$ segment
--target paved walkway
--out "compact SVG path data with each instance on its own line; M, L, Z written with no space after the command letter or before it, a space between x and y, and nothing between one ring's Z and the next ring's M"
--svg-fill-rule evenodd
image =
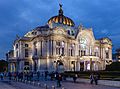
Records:
M0 82L0 89L17 89L15 88L14 87L4 83Z
M120 87L120 81L116 81L106 80L98 80L98 85L104 85L116 87ZM77 82L82 83L90 83L90 80L88 79L83 79L79 78L78 77ZM73 79L71 78L66 79L69 81L73 81Z
M56 81L51 81L49 80L45 81L42 77L38 83L38 81L34 82L28 82L28 80L26 84L24 80L24 82L20 82L12 81L10 84L7 79L7 82L6 80L2 82L0 82L0 89L46 89L45 85L49 86L48 87L47 89L53 89L52 86L55 86L55 89L81 89L79 88L84 89L120 89L120 87L106 86L104 85L106 84L100 84L102 83L106 83L104 82L109 83L111 82L112 84L113 82L106 80L99 80L98 85L93 84L92 86L89 82L89 79L77 79L77 83L73 83L73 82L72 78L67 78L67 80L62 82L62 87L58 88L57 86L56 88Z
M15 82L11 81L11 82L7 80L2 80L4 81L0 81L0 89L46 89L42 87L38 87L36 86L30 85L23 83L19 82Z
M119 87L105 86L105 85L95 85L95 84L92 85L88 83L85 83L85 82L77 82L77 83L73 83L73 81L64 81L62 82L62 88L58 88L56 87L56 82L55 81L50 81L49 79L48 81L40 81L40 83L43 83L44 82L44 84L47 84L48 86L53 86L54 85L56 87L56 89L62 89L63 88L63 89L120 89ZM64 88L63 88L64 87Z

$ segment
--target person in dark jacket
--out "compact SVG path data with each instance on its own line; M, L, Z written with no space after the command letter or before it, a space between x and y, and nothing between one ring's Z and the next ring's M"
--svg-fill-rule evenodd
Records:
M10 71L8 74L9 80L11 80L12 75Z
M73 79L74 83L75 83L78 77L78 75L76 73L73 77Z
M93 84L94 78L93 72L90 76L90 84Z

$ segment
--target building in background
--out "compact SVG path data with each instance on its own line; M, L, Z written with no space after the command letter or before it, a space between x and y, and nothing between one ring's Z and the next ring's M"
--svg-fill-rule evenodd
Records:
M86 28L81 25L77 27L75 25L73 20L67 17L63 14L62 5L60 5L60 7L58 15L50 18L45 26L43 26L37 27L31 31L27 33L22 37L17 37L13 45L13 49L12 51L8 53L7 57L9 64L9 71L13 72L17 71L22 72L22 71L26 72L33 71L37 72L38 71L46 71L44 70L53 71L87 71L89 70L94 71L101 70L105 70L106 66L110 64L112 60L112 43L110 39L108 38L102 38L98 40L95 39L92 28Z

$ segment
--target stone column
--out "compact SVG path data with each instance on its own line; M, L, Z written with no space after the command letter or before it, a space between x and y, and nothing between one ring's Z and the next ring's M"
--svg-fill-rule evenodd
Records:
M53 40L53 56L57 55L56 54L56 41Z
M76 71L80 71L80 62L78 61L76 61Z
M92 71L93 67L92 58L90 58L90 71Z
M67 42L65 42L64 53L66 57L67 55Z
M84 71L86 71L86 61L84 61Z
M47 56L49 56L49 40L47 40Z
M112 49L110 47L109 52L109 59L112 59Z

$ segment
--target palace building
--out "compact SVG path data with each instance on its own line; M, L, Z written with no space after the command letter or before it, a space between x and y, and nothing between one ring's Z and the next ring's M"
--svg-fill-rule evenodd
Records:
M47 25L37 27L31 31L27 32L23 37L17 37L14 42L13 45L13 49L6 54L8 62L9 62L9 71L12 72L16 72L16 71L20 72L27 71L27 72L32 71L36 72L39 71L46 71L44 70L53 71L61 71L59 72L66 71L89 71L105 70L107 64L108 66L112 61L112 43L110 39L108 38L103 38L96 40L94 36L94 34L92 28L85 28L85 27L81 25L77 27L72 19L64 15L62 7L62 5L60 5L60 9L59 10L58 15L51 17L46 24Z

